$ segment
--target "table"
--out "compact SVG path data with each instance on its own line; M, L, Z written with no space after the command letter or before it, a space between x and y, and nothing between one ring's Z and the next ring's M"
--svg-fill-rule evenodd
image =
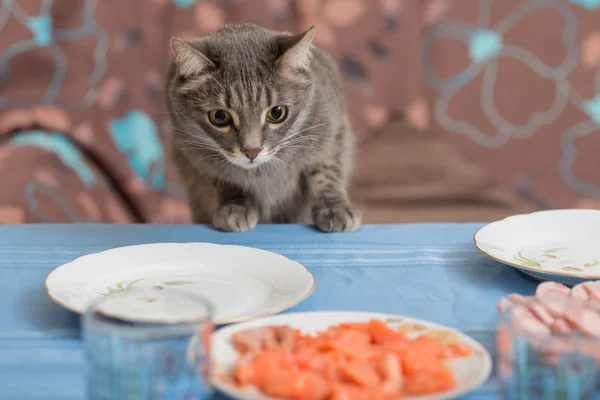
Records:
M394 313L421 318L464 330L496 324L496 302L507 293L533 294L536 282L513 269L490 260L478 252L473 245L473 235L482 224L436 224L366 225L354 234L322 234L307 226L283 225L263 225L248 233L222 233L205 226L180 225L19 225L0 226L0 400L78 400L84 398L83 361L77 315L63 309L47 299L43 281L51 270L82 255L120 246L159 242L193 242L198 241L252 246L280 253L307 266L317 279L315 292L291 311L326 310L356 310ZM495 398L495 394L484 388L474 396L478 399Z

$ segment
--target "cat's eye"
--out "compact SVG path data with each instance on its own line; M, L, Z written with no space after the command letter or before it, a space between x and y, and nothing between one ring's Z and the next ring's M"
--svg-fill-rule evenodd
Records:
M287 107L285 106L275 106L268 110L266 116L266 120L271 123L280 123L284 121L286 119L287 115Z
M230 125L232 121L232 117L231 116L227 111L219 109L220 110L211 110L209 113L209 119L212 124L218 127L224 127Z

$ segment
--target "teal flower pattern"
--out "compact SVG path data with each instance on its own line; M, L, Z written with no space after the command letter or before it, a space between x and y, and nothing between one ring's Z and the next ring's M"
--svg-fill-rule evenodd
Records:
M181 8L188 8L196 4L196 0L171 0L175 5Z
M132 110L120 118L111 120L109 124L109 128L113 141L122 154L126 157L129 165L136 174L153 188L161 191L165 189L165 174L163 148L158 134L158 130L152 118L146 113L140 110Z
M94 185L95 181L93 172L84 161L81 153L77 147L65 136L55 132L49 133L42 131L29 131L15 136L10 142L17 147L24 146L35 146L54 153L59 157L62 162L70 168L73 172L77 174L80 179L88 187Z
M565 95L569 93L570 87L567 77L578 65L579 58L577 42L577 19L569 5L561 1L525 1L511 10L493 26L489 25L492 1L481 0L478 20L475 25L462 20L448 18L435 25L424 38L422 50L422 59L426 83L434 90L439 90L440 94L435 105L435 116L438 123L446 130L462 134L483 147L492 148L502 147L510 138L523 138L532 136L542 126L552 123L560 116L568 101ZM552 104L547 110L532 113L525 124L512 123L498 111L494 102L495 88L499 67L498 60L502 57L514 59L526 65L543 79L553 82L556 94ZM556 66L547 65L531 51L525 48L505 41L507 34L520 20L533 13L551 8L559 13L565 23L561 44L566 50L564 59ZM449 115L449 105L452 100L465 85L480 76L482 78L481 91L481 102L484 116L495 129L495 134L486 134L470 122L456 119ZM448 79L438 78L435 67L428 61L432 46L440 39L452 39L464 42L468 46L469 66Z
M600 0L568 0L570 1L570 3L581 6L588 10L592 10L600 8Z
M575 174L573 170L573 166L577 160L579 153L575 143L578 140L595 133L600 133L600 68L596 70L595 83L595 97L591 99L584 99L578 95L578 104L580 109L589 116L588 120L574 125L567 129L563 134L561 141L562 158L561 158L558 169L561 177L566 184L575 190L586 195L594 197L600 197L600 186L596 183L586 181ZM573 94L577 93L573 90Z
M31 34L30 38L12 43L0 52L0 86L10 78L12 73L10 65L12 60L19 55L42 48L47 48L52 56L54 67L53 75L43 95L38 99L31 98L27 101L0 96L0 108L15 107L33 104L54 104L60 106L72 108L82 108L91 105L97 97L97 87L104 76L106 68L106 53L108 46L108 36L105 30L95 22L96 0L85 0L82 10L82 24L74 28L61 28L55 27L51 13L54 0L41 1L41 9L38 15L29 15L20 6L16 0L5 0L0 3L0 33L10 17L14 18L26 28ZM96 43L92 56L94 67L87 79L88 89L83 95L67 100L57 98L66 77L68 63L80 64L82 60L68 60L62 46L69 46L71 42L89 38L93 36Z

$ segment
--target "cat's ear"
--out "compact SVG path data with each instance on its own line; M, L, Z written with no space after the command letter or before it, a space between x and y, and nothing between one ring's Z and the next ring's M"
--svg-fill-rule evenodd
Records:
M178 66L179 74L185 77L191 77L199 75L214 67L214 63L207 58L202 52L183 40L173 37L171 40L170 45L175 57L175 62Z
M309 69L312 57L313 47L313 42L316 28L312 27L310 29L302 33L294 35L286 35L279 38L278 43L278 58L275 65L280 68L286 69L291 72L304 71Z

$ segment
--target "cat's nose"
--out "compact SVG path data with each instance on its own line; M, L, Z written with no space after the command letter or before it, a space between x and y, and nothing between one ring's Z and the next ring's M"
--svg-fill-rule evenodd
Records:
M262 148L256 148L254 149L245 149L241 151L251 160L254 160L259 154L262 150Z

